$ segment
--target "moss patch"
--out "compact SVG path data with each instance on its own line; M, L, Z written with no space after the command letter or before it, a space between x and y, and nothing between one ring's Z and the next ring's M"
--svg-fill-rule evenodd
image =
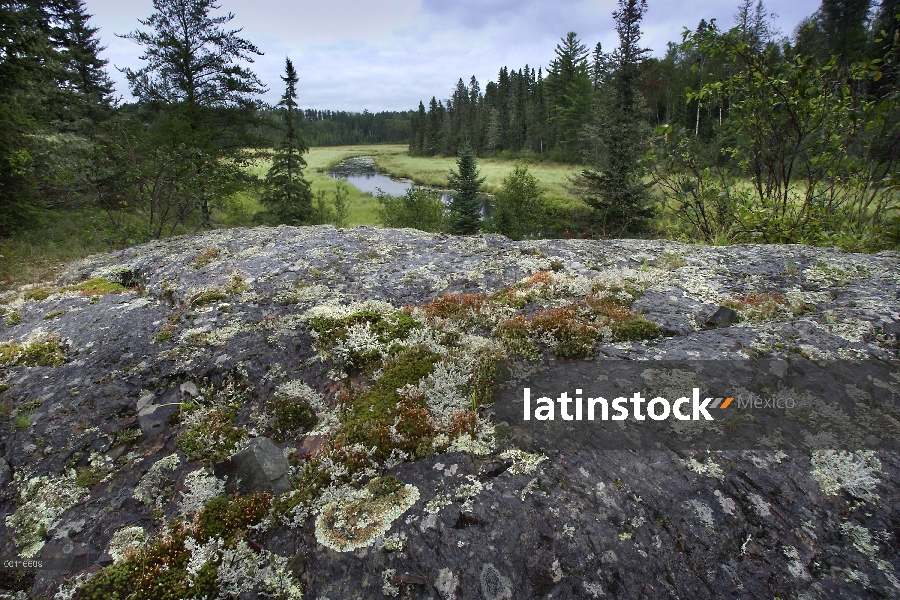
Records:
M187 567L192 554L185 546L189 531L183 524L176 523L166 536L142 551L117 564L107 567L90 578L78 592L78 597L85 600L112 600L116 599L143 600L179 600L185 598L216 598L220 591L216 583L217 564L208 562L192 580L188 579Z
M305 398L293 398L279 397L269 401L269 407L274 414L273 430L276 441L281 442L288 436L302 434L314 428L318 421L315 410Z
M6 326L13 326L17 325L21 323L23 318L22 314L18 311L12 311L6 316L5 321Z
M45 287L38 287L28 291L23 294L23 298L27 301L41 301L46 299L54 292L53 288Z
M25 366L29 367L42 366L60 366L66 362L66 346L57 336L41 341L35 341L24 345L12 342L0 344L0 366Z
M208 248L202 252L197 256L193 266L194 266L194 269L199 269L205 266L211 262L216 259L220 252L220 250L216 248Z
M226 294L220 291L213 290L201 293L193 297L190 302L190 306L197 307L220 302L226 299Z
M71 291L78 291L87 296L97 296L112 293L122 293L127 289L118 282L112 282L105 278L93 278L76 285L70 286L64 289Z
M414 457L424 457L432 452L431 442L436 432L434 421L425 404L424 398L399 394L397 390L409 385L416 386L421 379L431 373L440 356L424 348L413 348L399 355L385 365L382 377L367 390L353 397L347 404L339 437L351 444L360 443L368 448L375 447L378 460L385 460L395 448Z

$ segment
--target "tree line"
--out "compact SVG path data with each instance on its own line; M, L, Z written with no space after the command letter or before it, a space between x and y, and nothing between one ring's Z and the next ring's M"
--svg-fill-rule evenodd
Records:
M402 144L408 143L411 135L411 118L414 111L381 111L373 113L366 110L360 113L343 111L306 109L298 110L296 115L297 127L310 147L387 143ZM270 124L260 132L275 143L280 143L283 136L283 129ZM280 120L280 113L283 109L276 107L262 110L263 121L269 123Z
M900 200L896 173L900 154L900 1L826 0L788 36L782 35L761 0L740 0L731 27L701 20L694 30L685 28L681 42L669 42L664 58L653 58L640 43L640 23L648 8L645 0L620 0L614 15L620 44L608 53L597 43L591 52L572 31L559 42L549 68L501 69L496 81L487 82L483 94L476 78L458 81L450 99L421 102L412 121L411 154L452 155L469 146L481 156L537 157L586 165L571 186L591 210L556 216L584 235L664 235L708 242L750 241L834 244L853 249L895 248L900 242Z
M447 216L455 231L497 230L519 238L553 235L663 235L709 242L753 241L822 243L862 249L892 248L900 243L900 204L897 175L900 152L900 0L827 0L789 37L779 33L761 0L740 0L731 28L703 20L657 60L641 44L641 22L648 9L646 0L620 0L613 16L620 43L608 53L597 43L590 52L574 32L563 36L548 67L501 68L496 82L458 81L451 97L405 113L302 111L296 104L297 72L286 59L284 96L275 108L259 100L267 90L250 67L262 51L228 26L234 14L212 15L214 0L153 0L153 14L139 21L145 29L121 35L142 47L142 68L124 70L135 104L117 102L83 0L0 0L0 236L27 226L37 207L91 206L104 212L122 244L212 225L212 214L241 193L258 195L266 208L258 222L307 223L346 219L346 205L330 216L324 198L314 198L303 173L309 144L397 141L407 135L411 154L459 155L457 214ZM523 166L489 207L477 192L475 156L538 156L585 166L571 183L584 205L570 210L545 205ZM384 203L384 209L419 211L433 222L438 206L422 197ZM264 182L250 174L248 167L263 156L274 159ZM384 223L397 221L385 212Z

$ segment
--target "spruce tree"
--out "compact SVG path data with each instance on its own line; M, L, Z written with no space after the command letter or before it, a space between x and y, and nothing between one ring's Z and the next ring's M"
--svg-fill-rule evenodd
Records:
M478 232L481 221L483 205L483 199L479 193L479 188L484 179L478 177L475 151L466 143L460 148L457 161L457 171L450 171L448 178L450 187L453 191L449 207L448 228L451 233L462 235L473 234Z
M313 197L309 183L303 176L303 169L307 165L302 155L309 150L294 123L297 93L296 88L298 77L291 60L286 58L285 75L281 78L286 84L284 93L278 105L284 108L283 118L285 134L266 177L265 186L262 202L281 223L297 225L309 221L313 213L312 201Z
M89 26L90 15L86 11L83 0L60 0L56 7L54 36L60 56L62 67L60 87L72 94L71 108L76 118L86 118L92 121L97 121L109 115L113 100L113 85L105 69L108 61L99 57L99 53L104 49L96 36L98 28Z
M149 18L138 21L151 31L135 31L119 37L131 40L145 48L140 58L147 63L139 70L123 69L133 94L145 104L166 106L164 118L172 122L169 127L179 132L179 139L173 138L173 145L185 145L195 149L209 159L209 169L218 169L225 164L240 166L247 163L248 156L244 149L259 142L251 138L248 127L258 125L257 110L260 106L257 96L268 91L255 74L240 63L252 63L254 55L263 55L255 45L238 36L241 30L228 30L221 27L235 18L232 13L211 17L210 12L221 7L212 0L153 0L154 12ZM210 200L219 196L213 189L201 192L201 209L204 226L210 224Z
M593 209L596 223L601 234L616 235L641 232L654 212L647 185L642 180L643 172L642 161L647 149L647 124L643 114L644 102L639 90L641 64L649 51L640 46L640 22L647 9L646 0L619 0L619 9L613 13L620 42L619 46L610 58L611 72L608 80L599 94L596 122L589 140L593 146L593 169L585 169L576 180L577 190Z

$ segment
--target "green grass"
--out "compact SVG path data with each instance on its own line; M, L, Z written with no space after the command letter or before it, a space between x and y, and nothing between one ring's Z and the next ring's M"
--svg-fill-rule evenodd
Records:
M139 222L130 223L126 233L116 232L111 226L108 216L99 209L88 207L77 209L42 210L29 228L13 237L0 239L0 291L28 283L48 282L59 275L65 263L99 253L109 252L138 242L134 239L121 239L141 231ZM446 188L448 171L455 166L455 157L407 157L407 145L389 145L367 145L312 148L304 159L309 163L304 175L310 180L313 192L325 191L327 203L331 207L338 182L327 173L346 157L373 156L380 171L394 178L407 178L420 185ZM569 178L581 171L579 167L552 163L529 162L528 169L541 183L549 204L575 205L581 202L569 190ZM213 206L213 221L220 227L252 226L254 214L264 209L254 192L243 192L226 199L218 206ZM378 225L377 202L372 195L349 186L349 226ZM486 179L483 189L490 194L498 190L503 178L514 170L516 161L505 159L479 159L479 168ZM269 168L269 162L261 159L249 170L262 178ZM189 227L177 227L176 234L190 233L198 228L193 222Z
M43 210L32 227L10 238L0 238L0 288L27 283L38 283L53 278L65 263L94 254L115 250L117 246L104 237L103 232L108 220L101 211L92 209L75 210Z
M447 175L451 169L456 169L456 159L452 157L424 157L407 155L405 146L398 146L395 152L384 152L374 155L376 164L380 171L393 177L410 179L420 185L432 187L446 188L448 184ZM580 202L571 191L571 178L579 174L584 167L546 162L527 163L529 172L539 181L548 201L559 204L579 204ZM513 160L493 158L478 158L478 167L485 180L481 188L488 193L495 193L500 190L503 179L513 171L518 161ZM393 145L384 148L395 148Z

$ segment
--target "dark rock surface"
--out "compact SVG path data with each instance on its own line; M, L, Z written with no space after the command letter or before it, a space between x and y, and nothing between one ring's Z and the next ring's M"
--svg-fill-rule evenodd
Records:
M257 437L250 441L248 447L238 452L226 460L215 464L213 469L216 476L226 481L225 492L230 493L251 494L255 491L279 495L293 490L289 476L289 466L280 448L269 439L264 437Z
M664 336L648 340L602 339L592 354L601 359L718 358L743 359L799 353L817 360L856 358L897 361L900 324L900 254L861 255L801 246L710 247L641 240L512 242L500 236L449 237L406 230L279 227L223 230L157 242L74 263L43 300L27 299L28 288L0 298L24 317L19 325L0 325L0 343L59 343L66 355L62 366L0 366L1 483L9 481L9 493L0 495L0 556L66 557L72 567L84 558L91 572L146 544L178 518L191 519L206 501L227 491L207 466L227 457L236 470L265 471L271 485L292 451L299 458L289 466L294 482L304 464L321 454L340 417L342 345L324 353L309 323L311 309L338 314L364 302L375 312L423 306L446 292L489 295L545 271L555 287L523 310L552 309L599 288L610 294L639 287L630 308L658 326ZM337 481L314 502L270 527L248 533L254 551L294 579L306 598L900 598L900 456L878 451L830 463L804 452L608 452L527 454L497 435L485 411L473 437L465 434L421 460L389 460L349 483ZM366 482L386 473L406 486L386 493L391 505L371 513L371 538L341 539L340 520L367 505ZM269 400L284 397L308 400L320 417L315 431L288 435L275 446ZM465 351L448 353L461 366L474 350L496 343L489 328L467 331L408 309L422 323L415 344L446 344L424 335L443 326ZM71 590L76 572L40 571L35 579L3 577L14 598L16 585L30 597L52 598L62 584ZM136 287L122 293L86 294L66 287L98 276ZM707 329L706 318L727 300L741 320ZM249 455L257 466L240 466Z

